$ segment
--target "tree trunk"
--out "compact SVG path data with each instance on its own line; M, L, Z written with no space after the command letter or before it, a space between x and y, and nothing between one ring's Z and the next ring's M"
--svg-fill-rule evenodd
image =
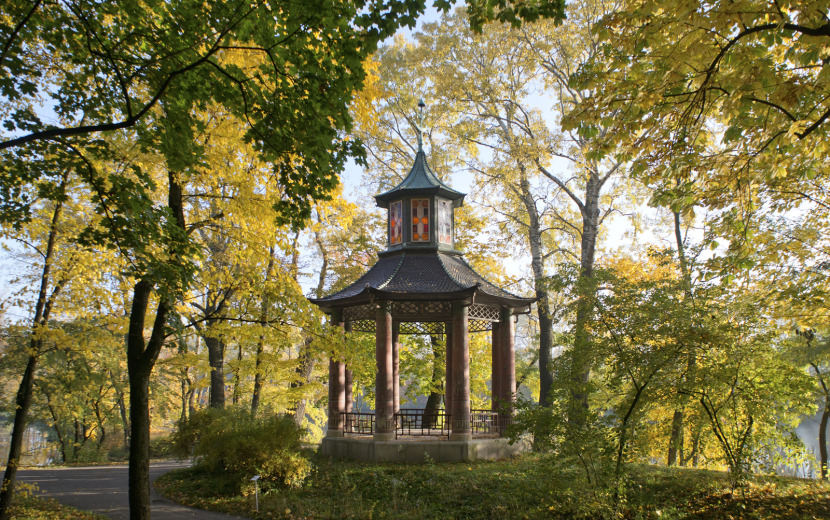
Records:
M685 410L688 399L688 395L680 393L679 395L680 403L673 415L667 458L667 465L670 467L676 465L678 458L678 453L680 454L679 459L682 464L683 458L683 430ZM683 305L691 303L692 294L691 285L691 277L685 254L685 248L681 226L681 218L679 212L674 212L674 229L680 269L683 282L684 294ZM690 356L688 363L690 368L694 366L695 362L694 357Z
M45 253L38 298L32 323L32 335L30 341L30 352L15 400L15 413L6 468L0 490L0 520L8 520L10 516L10 508L13 497L16 475L19 466L24 434L26 429L36 370L42 344L42 340L36 335L39 329L47 326L52 305L61 288L68 280L62 280L53 288L51 296L47 296L58 231L58 225L62 211L62 202L57 202L52 217L49 236ZM62 193L65 189L67 178L65 174L59 188Z
M243 349L241 341L238 346L237 365L234 371L234 381L232 393L232 404L234 405L238 404L240 400L241 384L241 370L243 355Z
M160 294L154 322L149 341L145 342L144 335L146 317L150 296L154 288L152 282L142 279L136 283L133 291L134 295L130 313L127 346L127 359L130 394L130 412L131 434L128 477L129 488L128 492L130 511L130 520L150 520L150 487L149 470L150 448L149 380L152 370L162 348L166 334L166 323L172 302L168 301L168 295ZM178 227L183 233L186 229L183 210L183 192L176 175L168 170L168 205L174 216Z
M257 348L255 362L255 370L254 385L252 394L251 409L251 415L255 416L257 412L260 402L263 383L262 364L262 359L264 355L264 342L262 336L257 344Z
M681 407L674 411L671 428L668 452L667 463L668 466L674 466L677 462L679 453L679 460L683 461L683 443L682 438L684 414L683 408Z
M144 334L144 325L152 287L151 283L141 280L134 286L134 297L130 315L129 332L127 350L130 391L130 413L131 435L129 462L129 499L131 520L150 520L150 485L149 476L150 442L149 385L151 372L162 346L164 338L164 330L168 312L168 303L162 299L159 303L150 340L145 345Z
M34 378L38 357L30 354L18 391L15 403L16 409L7 465L0 494L0 519L5 520L10 519L10 507L13 494L15 481L21 454L27 417L30 405Z
M187 373L188 369L186 367L181 370L180 386L181 388L181 406L179 423L182 424L187 420L188 414L188 380Z
M224 354L225 346L223 341L216 337L205 335L204 339L207 348L210 368L210 406L214 408L224 408L225 402Z
M580 271L577 283L578 296L571 367L571 399L569 421L579 425L585 422L588 406L588 398L587 387L592 359L590 349L591 340L588 327L596 293L596 287L593 270L595 258L595 252L599 221L599 193L602 185L596 174L592 173L589 177L586 189L585 201L581 209L582 217L582 228L580 262Z
M821 417L819 429L819 442L820 462L821 466L820 471L820 476L822 480L826 480L828 472L828 456L827 433L828 421L830 418L830 398L826 399L824 409Z
M99 431L98 440L97 442L99 451L103 447L107 434L103 418L101 413L100 406L100 401L97 401L94 406L95 413L97 422L97 428Z
M260 402L263 383L263 379L262 368L265 344L265 336L261 335L257 344L257 348L255 362L255 372L251 406L251 416L256 415ZM275 265L275 245L269 246L269 260L266 267L265 280L266 285L272 278ZM270 301L267 297L263 297L260 318L260 325L264 328L268 326L268 314L270 305Z
M316 361L310 352L311 340L307 339L300 347L299 358L299 364L296 370L298 378L290 383L290 388L298 388L308 383L312 375ZM301 425L305 415L306 400L301 398L296 402L294 416L296 424Z
M534 289L537 300L537 310L539 322L539 353L538 357L540 376L540 404L547 407L550 403L550 394L553 384L553 377L549 368L552 354L552 320L546 284L546 276L544 264L543 241L540 218L529 184L524 166L520 165L521 176L519 186L520 191L518 195L524 205L528 217L527 230L531 256L531 264L534 281Z
M431 381L431 390L424 408L423 417L423 426L427 428L435 428L438 421L437 415L440 407L443 394L444 355L440 348L437 336L430 336L433 358L433 363ZM437 389L442 389L441 393Z
M110 370L110 378L117 393L117 401L123 429L123 440L125 448L129 446L129 421L126 406L124 392L123 388L120 383L116 379L113 373Z

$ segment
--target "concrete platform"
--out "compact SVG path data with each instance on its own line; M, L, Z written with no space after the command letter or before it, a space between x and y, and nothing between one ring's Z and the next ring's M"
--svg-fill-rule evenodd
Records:
M523 443L510 444L507 438L484 438L461 441L452 441L441 438L404 437L391 441L377 441L370 437L324 437L319 449L320 454L334 458L370 461L374 462L425 463L428 459L437 462L456 462L482 460L494 460L510 457L525 451Z

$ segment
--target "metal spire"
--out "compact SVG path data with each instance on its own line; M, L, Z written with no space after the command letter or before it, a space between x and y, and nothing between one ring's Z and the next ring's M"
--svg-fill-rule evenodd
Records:
M424 131L423 126L424 110L426 105L422 97L417 104L419 110L418 121L415 125L417 137L418 147L418 151L423 151L423 135Z

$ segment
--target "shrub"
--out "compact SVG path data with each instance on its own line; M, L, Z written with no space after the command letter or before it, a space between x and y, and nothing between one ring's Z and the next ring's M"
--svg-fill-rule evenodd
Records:
M231 473L239 476L242 483L254 475L260 475L260 483L266 491L269 487L292 487L301 485L311 471L312 465L300 452L302 439L304 432L290 417L278 415L255 417L243 408L229 407L224 409L208 409L193 413L188 420L181 424L173 437L174 450L182 457L192 456L198 460L198 465L209 471Z
M166 436L162 437L157 437L150 440L150 454L151 458L168 458L176 454L173 442L174 442L171 436Z

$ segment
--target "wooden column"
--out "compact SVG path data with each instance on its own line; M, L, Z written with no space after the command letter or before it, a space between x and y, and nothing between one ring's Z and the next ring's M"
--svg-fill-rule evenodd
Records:
M469 304L464 302L453 302L453 309L452 332L453 336L452 369L453 380L452 403L452 427L450 440L471 440L470 417L470 409L469 353L468 320L468 314Z
M446 369L444 391L444 404L445 414L450 415L452 414L452 391L453 387L452 382L452 357L453 347L452 322L447 322L444 324L445 328L445 365Z
M346 411L346 400L345 363L335 357L331 357L329 361L329 388L328 427L327 436L334 437L339 437L343 436L344 418L342 414ZM333 327L343 328L342 317L342 313L336 312L332 314L331 323Z
M374 439L383 441L394 440L394 392L393 385L394 381L393 366L393 326L390 305L386 302L380 302L377 309L376 324L376 394Z
M502 353L502 361L501 372L502 376L501 389L503 414L500 418L501 425L505 426L512 420L513 404L515 400L516 389L515 368L515 329L512 309L507 307L502 307L501 311L500 334L500 349Z
M500 322L492 322L491 343L492 358L491 369L491 411L495 412L499 412L500 403L503 397L502 384L503 377L501 368L503 355L500 346L501 341L500 332Z
M345 412L350 413L353 411L353 375L352 370L349 369L347 364L345 371ZM345 334L351 333L352 329L352 322L345 322L344 327Z
M396 321L393 321L393 330L392 334L393 348L393 393L394 413L398 413L400 410L400 391L399 354L401 345L399 335L400 323Z

